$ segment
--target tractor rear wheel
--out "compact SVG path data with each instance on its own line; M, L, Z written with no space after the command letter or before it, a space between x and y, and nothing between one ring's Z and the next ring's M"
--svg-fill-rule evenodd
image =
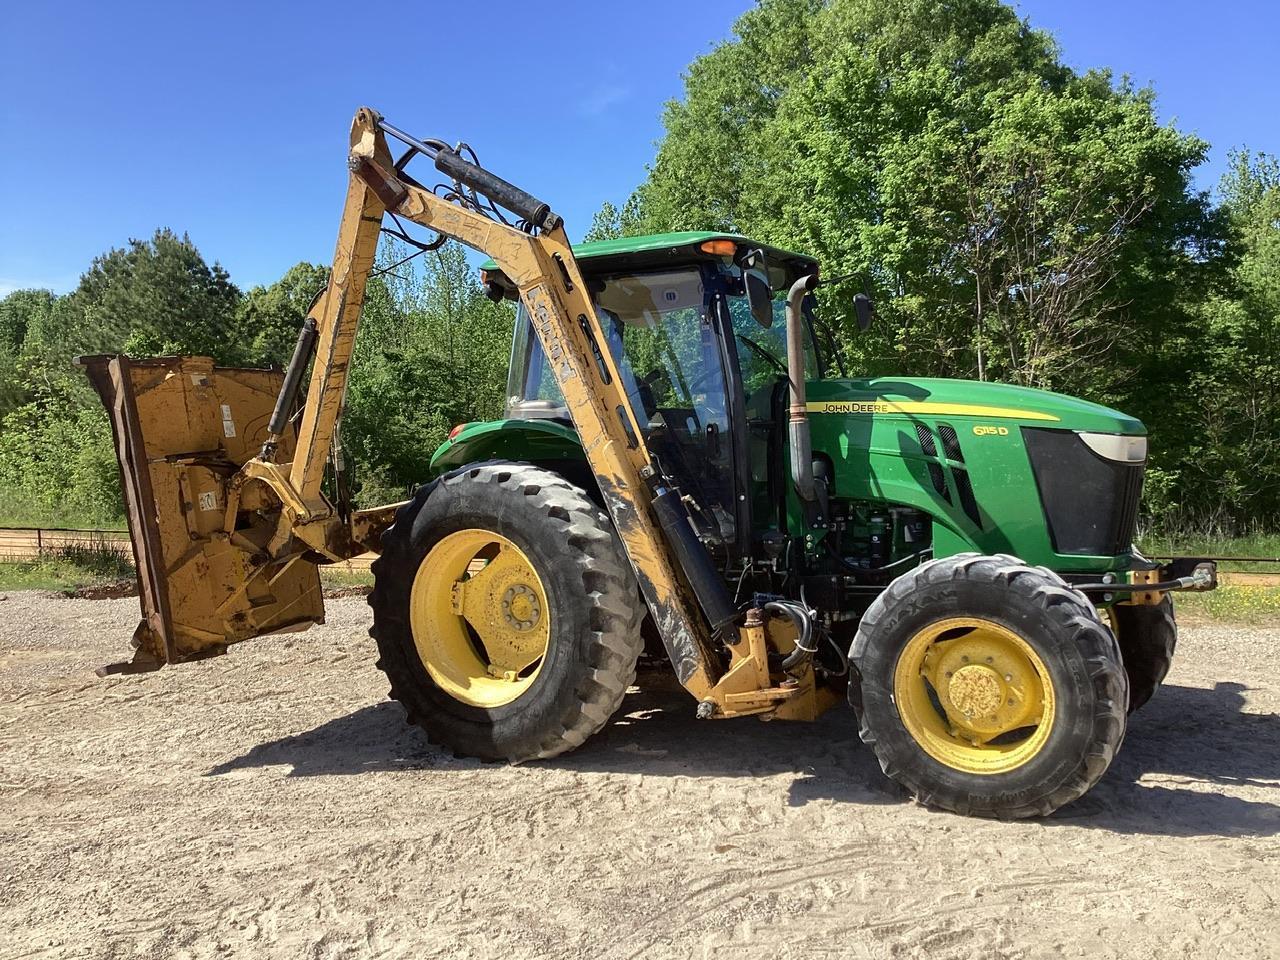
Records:
M1177 642L1177 628L1172 599L1166 593L1156 605L1118 604L1110 608L1111 624L1120 648L1129 683L1128 711L1130 715L1149 701L1165 678L1170 668Z
M382 555L374 562L375 585L370 597L380 666L392 681L390 694L433 741L462 756L519 761L553 756L577 746L607 723L632 681L641 646L640 621L644 608L622 546L608 518L584 492L552 472L526 464L490 462L469 466L419 490L382 537Z
M1030 567L1013 557L966 554L927 563L895 580L873 603L861 621L850 655L856 674L848 693L860 721L860 737L875 750L884 772L926 804L964 814L1010 818L1045 815L1082 795L1103 775L1120 746L1126 727L1127 682L1116 641L1091 604L1048 569Z

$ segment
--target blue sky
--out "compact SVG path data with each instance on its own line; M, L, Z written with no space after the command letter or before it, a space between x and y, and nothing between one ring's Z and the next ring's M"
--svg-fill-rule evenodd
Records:
M553 203L579 237L602 200L624 200L652 156L664 101L681 93L681 70L725 35L750 0L489 2L473 7L442 3L372 4L75 2L8 4L0 15L0 119L6 134L0 154L0 294L24 285L69 290L95 254L165 226L188 232L207 258L221 261L242 288L274 280L297 260L329 261L345 182L346 131L354 108L365 102L413 133L472 142L486 165ZM1075 67L1107 66L1157 88L1161 115L1209 140L1214 149L1197 182L1210 188L1223 170L1228 149L1240 144L1279 153L1280 11L1265 0L1229 0L1209 6L1192 0L1020 0L1019 12L1058 36L1066 61Z

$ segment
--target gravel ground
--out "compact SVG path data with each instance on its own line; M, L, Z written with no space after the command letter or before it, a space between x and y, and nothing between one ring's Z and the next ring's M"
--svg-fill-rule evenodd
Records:
M685 957L1280 957L1280 684L1274 663L1280 630L1216 625L1187 626L1169 683L1132 723L1120 758L1092 793L1044 822L972 821L914 806L882 777L842 709L811 725L694 722L692 702L662 674L644 675L614 724L569 757L514 767L453 760L406 727L373 661L363 600L331 600L328 625L305 634L257 640L220 659L139 677L95 678L92 668L122 656L137 615L137 600L71 600L14 592L0 606L0 957Z

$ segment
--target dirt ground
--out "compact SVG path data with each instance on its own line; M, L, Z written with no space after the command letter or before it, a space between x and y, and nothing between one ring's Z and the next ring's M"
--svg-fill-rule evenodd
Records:
M515 767L454 760L432 749L402 718L374 664L362 599L331 600L328 625L305 634L254 641L222 659L139 677L97 679L91 669L121 656L137 616L137 600L69 600L16 592L0 602L0 957L265 957L778 957L1280 957L1280 630L1209 625L1186 628L1170 683L1131 724L1122 754L1098 788L1046 822L1001 823L969 820L916 807L883 778L842 710L811 726L693 720L693 702L659 676L644 676L613 725L569 757Z

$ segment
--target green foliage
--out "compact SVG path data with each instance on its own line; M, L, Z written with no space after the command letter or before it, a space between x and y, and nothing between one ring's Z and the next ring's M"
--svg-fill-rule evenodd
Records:
M301 261L289 269L282 278L269 286L255 286L238 302L234 321L237 361L252 366L287 365L292 355L301 327L314 300L326 288L329 269Z
M6 415L0 423L0 498L8 522L54 523L71 519L78 525L107 524L121 517L118 477L108 422L96 399L86 399L67 379L31 384L31 400Z
M230 335L241 294L218 263L209 267L189 238L162 228L148 241L130 240L126 249L114 249L97 258L63 305L62 319L37 336L38 347L65 360L78 353L123 352L138 356L181 354L205 354L227 364L241 359L240 344Z
M1272 523L1280 516L1280 162L1274 157L1237 153L1222 185L1223 208L1234 234L1233 261L1225 278L1198 307L1194 335L1179 343L1192 361L1187 372L1191 395L1203 399L1188 409L1191 426L1175 504L1181 514L1197 521L1231 525L1243 520Z
M49 290L17 290L0 301L0 349L16 354L22 350L29 331L36 331L47 328L56 297Z
M25 401L27 394L22 382L24 367L22 362L29 339L33 345L50 328L57 298L48 290L17 290L0 300L0 419Z
M1111 292L1122 266L1141 257L1180 257L1187 238L1182 228L1151 236L1148 222L1185 226L1165 211L1187 202L1189 170L1204 157L1204 143L1156 123L1151 96L1100 73L1077 76L1061 64L1051 39L1031 29L998 0L975 0L941 5L925 0L765 0L735 26L736 36L690 66L684 101L667 105L665 136L648 179L638 193L650 228L722 227L818 254L829 274L855 273L878 301L882 322L872 336L856 337L843 298L827 308L840 316L846 354L855 370L969 376L1106 395L1118 382L1105 362L1122 326L1156 322Z
M360 485L358 498L364 506L404 499L410 488L424 479L430 458L455 424L501 416L514 320L509 304L492 304L485 296L460 244L450 242L370 282L356 347L343 424L343 445ZM402 244L386 240L378 253L379 266L393 265L407 254Z
M585 242L641 235L647 232L647 221L642 194L638 191L628 199L621 209L606 200L594 216L592 225L584 237Z

